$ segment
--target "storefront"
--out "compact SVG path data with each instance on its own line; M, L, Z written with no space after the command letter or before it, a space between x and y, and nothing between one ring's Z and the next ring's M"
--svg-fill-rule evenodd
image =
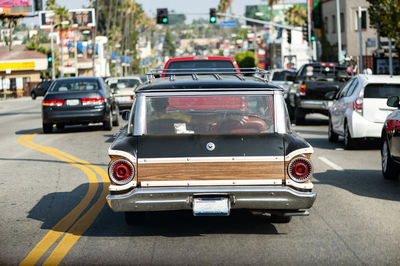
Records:
M0 93L3 95L10 95L12 94L16 96L29 95L30 85L37 83L41 81L41 71L47 69L47 57L46 55L36 51L9 51L5 52L0 52Z

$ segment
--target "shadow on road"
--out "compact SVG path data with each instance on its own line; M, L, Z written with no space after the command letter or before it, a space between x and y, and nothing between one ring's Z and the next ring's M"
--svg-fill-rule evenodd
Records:
M344 189L354 194L365 197L394 201L400 201L400 180L388 180L384 179L380 170L347 170L343 171L329 170L325 172L314 174L315 178L312 183L319 184L325 184Z
M190 211L155 212L146 214L146 224L138 226L130 226L126 224L123 213L114 213L106 204L94 223L84 235L91 236L111 237L118 236L155 236L176 237L199 236L206 234L279 234L267 215L254 214L249 211L243 210L232 210L231 215L227 217L194 217ZM57 192L51 193L41 198L39 202L29 211L28 218L38 220L43 222L41 229L51 229L79 203L85 195L90 184L86 183L79 186L72 191L68 192ZM96 199L100 195L96 195Z
M55 127L53 128L53 132L45 135L49 135L54 134L75 133L89 132L100 131L104 131L102 125L98 124L93 124L95 125L70 125L72 126L67 125L62 129L58 129ZM42 128L34 128L32 129L20 130L15 132L16 135L22 135L34 133L40 134L44 134ZM104 136L108 138L105 142L110 142L110 138L112 137L111 133L109 136L108 134Z

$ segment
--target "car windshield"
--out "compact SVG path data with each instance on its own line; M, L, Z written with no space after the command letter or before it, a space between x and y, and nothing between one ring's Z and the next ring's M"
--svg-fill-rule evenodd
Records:
M99 85L97 80L89 79L80 79L76 80L72 79L70 80L57 80L51 90L53 92L62 92L83 91L92 91L99 90Z
M254 133L270 133L274 132L274 118L273 95L221 95L217 96L184 96L162 97L146 97L146 135L200 134L225 134Z
M234 66L232 62L228 60L191 60L187 61L174 61L170 63L169 64L167 68L168 69L176 69L180 70L189 69L200 69L225 68L227 69L234 68Z
M400 98L400 84L369 84L365 87L364 92L364 98L387 98L391 96L399 96Z

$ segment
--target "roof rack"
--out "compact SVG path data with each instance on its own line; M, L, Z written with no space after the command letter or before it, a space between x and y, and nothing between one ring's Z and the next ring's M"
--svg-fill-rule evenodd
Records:
M153 79L161 77L169 77L170 81L174 81L176 75L183 76L191 76L195 80L199 80L199 75L209 75L213 76L217 80L222 80L222 75L232 75L243 81L245 80L245 76L250 75L255 77L266 82L268 81L267 78L268 71L255 67L257 68L212 68L190 69L152 69L145 73L150 83L151 83Z

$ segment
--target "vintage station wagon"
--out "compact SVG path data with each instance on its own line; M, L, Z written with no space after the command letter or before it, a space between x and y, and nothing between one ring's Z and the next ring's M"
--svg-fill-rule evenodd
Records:
M313 149L305 140L292 133L283 95L282 89L259 77L249 77L238 74L224 75L207 73L175 76L171 74L163 78L153 79L136 89L136 97L130 114L124 113L128 121L127 128L121 132L110 147L108 152L111 159L108 172L111 183L109 187L108 204L113 211L125 213L127 222L134 222L139 220L146 211L192 210L194 215L229 215L231 210L240 209L256 210L271 214L272 221L281 222L289 222L291 217L308 215L308 209L312 206L316 198L312 182L313 167L310 159Z

